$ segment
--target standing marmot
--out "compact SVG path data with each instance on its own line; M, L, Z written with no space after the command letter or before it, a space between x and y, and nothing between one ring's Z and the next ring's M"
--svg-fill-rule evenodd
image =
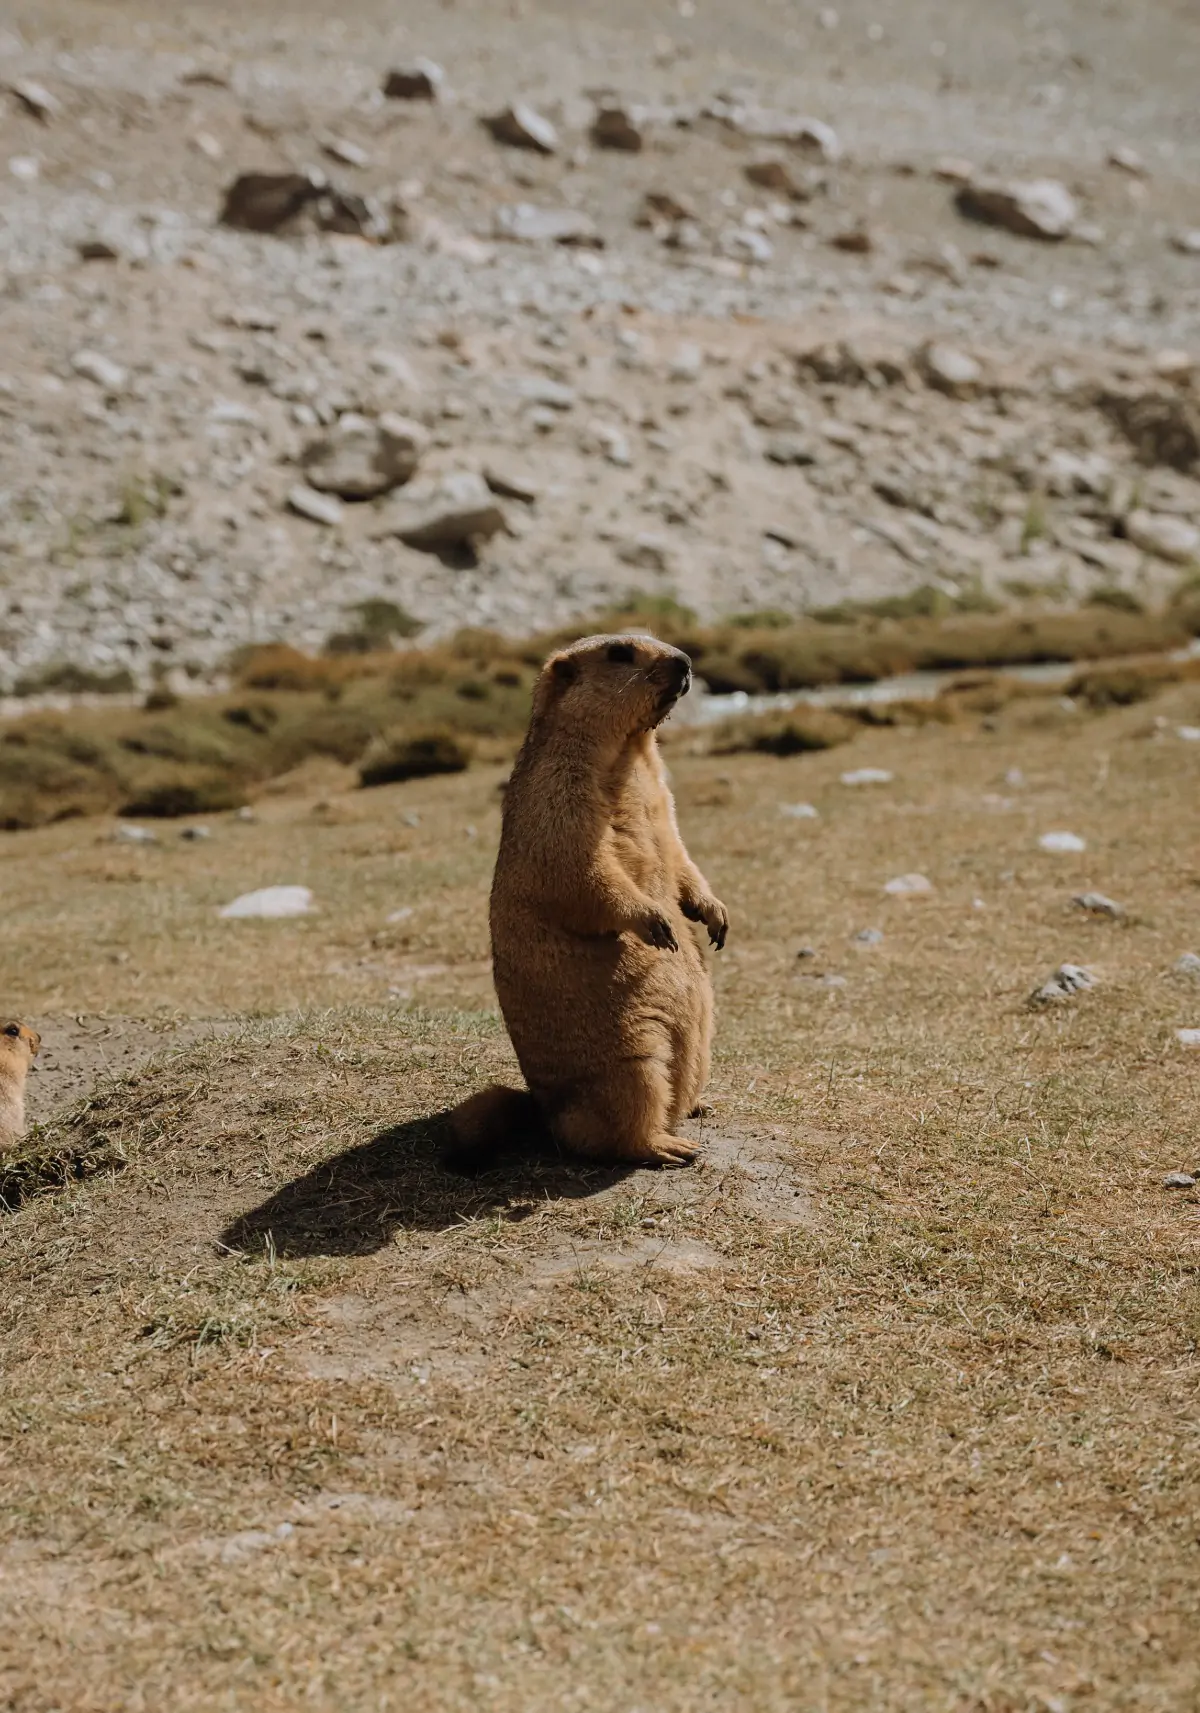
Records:
M695 1108L709 1073L713 999L702 955L683 918L704 924L718 949L725 943L729 917L683 847L654 732L691 683L688 656L650 637L625 635L587 637L549 658L535 686L531 724L507 788L490 907L494 983L529 1094L491 1087L458 1107L450 1118L459 1148L478 1161L537 1112L563 1147L579 1155L645 1164L684 1164L696 1155L695 1145L673 1133L677 1122Z
M23 1135L25 1127L25 1086L28 1070L40 1047L40 1037L36 1031L18 1022L10 1022L0 1027L0 1148L12 1146Z

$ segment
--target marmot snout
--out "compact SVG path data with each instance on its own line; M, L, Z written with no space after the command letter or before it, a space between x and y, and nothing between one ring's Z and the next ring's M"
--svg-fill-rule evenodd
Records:
M703 923L714 946L724 945L729 916L682 846L654 731L691 685L688 656L649 636L589 636L550 657L536 685L530 728L504 794L502 834L491 894L493 972L500 1005L530 1092L526 1097L494 1088L474 1096L452 1115L456 1139L477 1160L514 1128L528 1127L531 1105L562 1147L583 1155L647 1164L681 1164L695 1156L696 1148L673 1130L695 1108L708 1076L712 1020L711 990L702 955L687 923Z
M41 1038L36 1031L21 1023L13 1021L0 1026L0 1147L13 1145L23 1135L25 1127L25 1085L29 1069L40 1048Z

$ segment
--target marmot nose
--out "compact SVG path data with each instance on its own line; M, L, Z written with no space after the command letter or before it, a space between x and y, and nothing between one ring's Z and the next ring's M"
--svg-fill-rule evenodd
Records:
M691 663L687 656L679 655L672 658L671 665L679 686L679 694L685 694L690 687L691 679Z

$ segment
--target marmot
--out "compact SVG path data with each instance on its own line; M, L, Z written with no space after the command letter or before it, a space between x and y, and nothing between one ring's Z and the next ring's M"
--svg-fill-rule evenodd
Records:
M25 1127L25 1087L28 1070L41 1045L40 1034L27 1026L14 1021L0 1027L0 1148L11 1146L23 1135Z
M700 948L684 921L703 923L715 948L725 945L729 917L683 846L656 741L655 730L691 685L691 662L680 650L641 634L586 637L549 658L536 684L530 725L505 793L501 837L491 893L490 920L495 988L529 1094L494 1086L465 1101L450 1117L460 1157L479 1164L512 1132L539 1118L563 1148L581 1156L641 1164L683 1164L696 1156L696 1146L673 1133L680 1118L693 1114L709 1074L712 992Z

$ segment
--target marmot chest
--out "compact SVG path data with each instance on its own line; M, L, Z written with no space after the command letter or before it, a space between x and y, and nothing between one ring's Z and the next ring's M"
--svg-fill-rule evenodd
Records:
M657 883L668 878L668 847L666 839L666 808L661 792L644 777L627 782L624 789L614 795L609 807L609 820L617 859L634 884L654 895Z

